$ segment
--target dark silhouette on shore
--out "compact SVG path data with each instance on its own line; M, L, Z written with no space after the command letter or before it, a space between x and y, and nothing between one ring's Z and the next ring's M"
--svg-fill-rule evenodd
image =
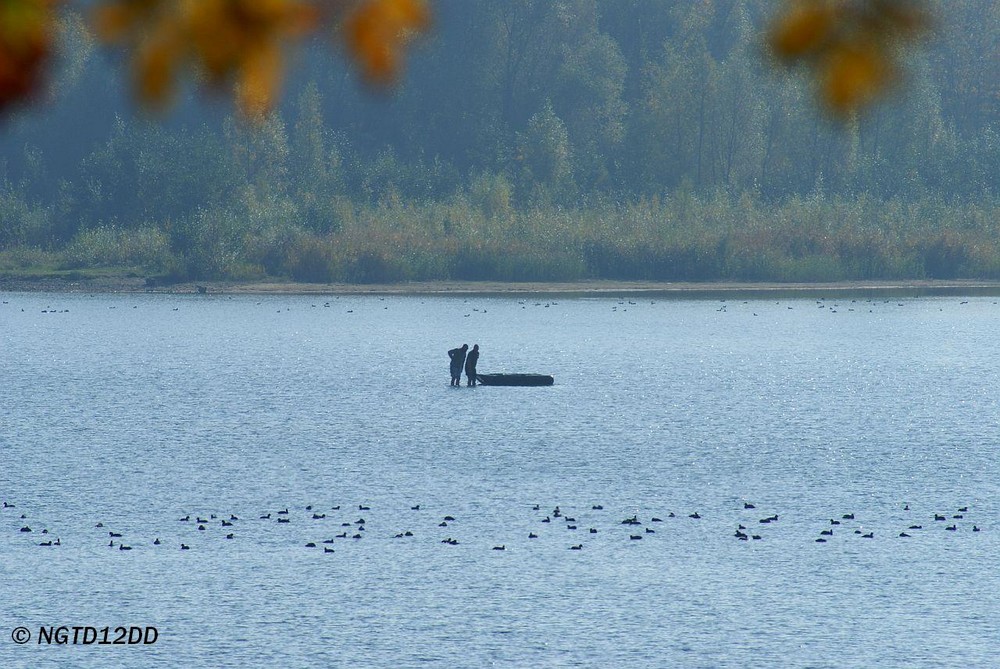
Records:
M468 345L464 343L461 347L449 350L448 354L451 360L450 368L451 374L451 386L460 386L461 377L468 349Z
M477 374L476 369L480 353L478 344L476 344L471 351L468 352L465 362L465 372L467 376L467 386L473 387L477 385Z

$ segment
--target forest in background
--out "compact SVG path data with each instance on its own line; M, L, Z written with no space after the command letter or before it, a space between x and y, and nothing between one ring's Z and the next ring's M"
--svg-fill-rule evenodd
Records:
M0 274L127 271L164 280L281 278L311 282L384 282L439 279L520 280L628 279L822 281L889 278L1000 278L1000 4L984 0L934 1L939 37L907 57L908 78L901 90L854 122L834 124L815 107L810 79L778 71L763 54L761 34L776 3L765 0L438 0L433 33L415 50L401 85L389 94L374 94L322 43L297 54L281 107L257 126L244 124L226 107L189 94L168 116L149 118L133 111L121 63L98 48L80 16L65 14L60 37L60 62L44 102L6 119L0 129Z

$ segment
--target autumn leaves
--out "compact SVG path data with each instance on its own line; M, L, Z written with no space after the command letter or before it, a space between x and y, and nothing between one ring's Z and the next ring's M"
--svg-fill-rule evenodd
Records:
M366 6L352 13L346 21L344 33L348 49L369 80L378 83L391 83L400 70L402 50L411 34L426 29L429 23L429 12L423 0L382 0L375 2L368 2Z
M53 0L0 0L0 113L13 102L26 98L37 89L41 76L41 71L52 49L54 16Z
M101 40L129 52L136 94L146 106L161 107L169 102L183 75L191 73L215 88L230 88L239 107L250 118L270 111L279 96L287 49L299 40L325 33L345 44L348 52L371 83L391 83L401 71L404 46L430 24L427 0L326 0L311 2L303 0L104 0L92 10L93 27ZM39 85L41 67L52 50L56 6L64 3L59 0L0 0L0 108L23 98Z
M130 56L136 94L145 105L160 108L169 102L181 79L191 75L215 88L230 89L240 109L251 118L270 111L279 95L288 48L298 41L324 34L342 43L368 81L378 84L391 83L400 73L406 44L430 25L429 0L100 0L91 11L93 27L101 40L126 51ZM806 66L817 83L820 98L828 109L843 118L866 106L899 78L899 47L926 33L930 18L918 0L787 0L772 22L767 34L769 48L782 63ZM69 4L69 0L0 0L0 112L39 88L44 64L51 58L58 9Z
M929 16L917 0L800 0L796 2L788 2L771 27L768 40L774 55L787 64L803 64L810 69L817 84L820 98L827 108L839 116L846 116L867 105L892 85L899 77L898 50L906 43L925 33L929 25Z
M149 105L162 106L171 98L182 68L191 68L203 76L210 86L219 87L231 84L240 108L251 115L264 113L271 107L279 89L283 67L283 54L286 43L308 32L316 18L312 7L288 0L182 0L171 2L156 0L116 0L98 8L95 14L98 34L103 41L124 47L133 54L132 64L136 90L140 99Z

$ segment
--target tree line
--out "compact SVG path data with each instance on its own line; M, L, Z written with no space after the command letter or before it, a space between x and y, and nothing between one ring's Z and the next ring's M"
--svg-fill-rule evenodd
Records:
M639 0L439 0L434 31L412 52L409 72L395 91L374 95L320 43L302 50L283 104L258 124L246 124L223 108L187 98L165 119L134 114L114 56L100 49L80 16L64 15L59 35L61 57L43 108L10 117L0 133L0 270L8 272L116 267L177 280L282 277L306 281L388 281L445 278L532 280L597 278L796 280L921 277L1000 277L997 192L1000 188L1000 54L991 36L1000 31L1000 6L973 0L933 3L940 37L906 55L906 86L859 117L833 122L812 104L813 83L806 75L779 73L769 62L760 38L774 4L763 0L708 0L699 3Z

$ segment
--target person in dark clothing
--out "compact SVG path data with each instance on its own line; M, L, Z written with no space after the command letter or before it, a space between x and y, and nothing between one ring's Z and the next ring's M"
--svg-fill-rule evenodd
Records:
M465 372L467 376L467 386L477 386L476 368L479 357L479 347L477 343L470 352L468 352L465 362Z
M463 344L460 348L456 348L448 351L448 354L451 360L450 366L451 376L451 386L461 386L460 382L468 348L468 344Z

